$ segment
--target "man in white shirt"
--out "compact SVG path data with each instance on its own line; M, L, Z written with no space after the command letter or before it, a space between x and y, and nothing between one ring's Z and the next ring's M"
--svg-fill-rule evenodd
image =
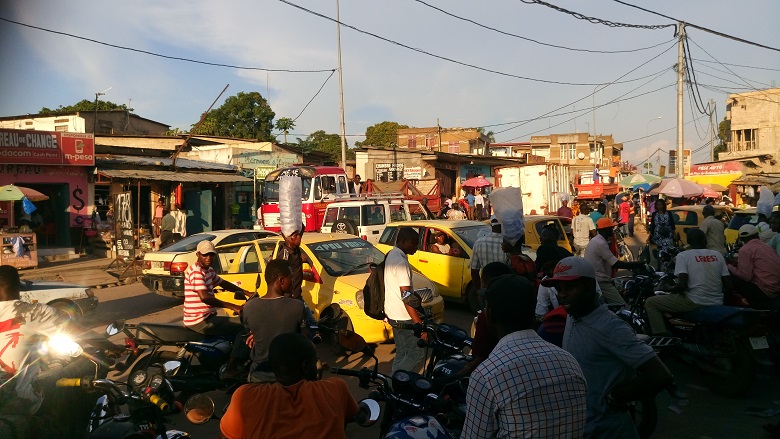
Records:
M584 250L591 238L595 237L596 233L595 225L591 218L587 215L590 213L590 209L587 205L583 204L580 207L580 213L572 220L572 230L574 238L575 256L584 256Z
M419 234L415 229L408 227L400 227L398 233L396 244L388 253L385 260L384 278L385 294L384 311L393 330L396 347L396 354L393 364L392 371L402 370L418 372L423 358L423 349L417 346L417 338L414 330L398 328L399 324L421 324L422 320L416 309L407 303L414 290L412 279L411 267L408 261L408 255L413 255L417 250L419 239ZM422 333L422 338L426 340L426 334Z
M483 217L483 210L485 203L484 197L481 191L475 194L474 201L475 207L474 220L481 221Z
M171 208L170 214L174 217L175 221L175 225L173 229L173 242L177 242L187 236L186 225L186 215L183 211L179 210L179 207L176 203L172 203Z
M604 301L608 304L619 304L626 305L625 301L611 281L613 269L631 269L640 267L645 263L641 262L633 262L621 261L614 255L610 249L609 241L612 240L614 228L619 225L607 217L598 220L596 226L597 234L588 244L585 250L585 258L592 264L595 269L595 278L601 290Z
M678 254L675 260L675 274L678 279L676 284L667 291L673 294L655 296L648 298L645 303L650 326L653 334L664 334L668 331L663 316L664 312L675 313L692 311L709 306L722 305L724 297L723 293L724 285L729 289L731 285L730 274L722 254L717 251L707 249L707 241L705 233L699 229L689 229L687 235L688 243L692 248Z
M704 219L699 228L705 233L707 242L707 249L718 251L721 255L725 255L727 253L724 230L725 226L723 222L714 216L716 214L713 206L708 204L702 208L702 212Z

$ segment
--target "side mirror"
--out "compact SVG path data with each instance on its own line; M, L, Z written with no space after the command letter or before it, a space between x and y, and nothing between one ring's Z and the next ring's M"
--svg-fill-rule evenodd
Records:
M338 330L338 341L340 346L346 350L350 352L364 352L369 348L364 338L358 334L352 331L346 330Z
M381 412L379 403L376 400L367 398L359 401L358 405L359 409L354 421L356 424L362 427L370 427L378 420Z
M214 414L215 408L213 400L208 396L204 394L195 394L186 401L184 409L185 415L189 422L199 425L208 422Z
M125 321L123 320L118 320L114 322L113 322L108 325L106 329L106 333L108 336L112 336L117 334L123 330L125 325Z
M168 361L163 364L163 369L166 375L171 376L176 374L181 366L182 365L181 361L173 360L169 361Z

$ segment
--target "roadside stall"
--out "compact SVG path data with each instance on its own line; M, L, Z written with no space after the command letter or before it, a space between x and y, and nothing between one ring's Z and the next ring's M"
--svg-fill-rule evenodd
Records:
M38 267L38 247L37 236L32 229L33 223L31 215L37 210L32 201L46 201L49 197L35 190L10 184L0 187L0 205L4 213L4 224L0 231L0 265L9 265L19 268ZM16 201L21 202L21 208L24 215L23 219L17 223L15 216Z

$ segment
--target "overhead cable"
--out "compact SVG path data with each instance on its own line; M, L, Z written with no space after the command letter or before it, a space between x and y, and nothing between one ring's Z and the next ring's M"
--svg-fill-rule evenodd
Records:
M682 22L687 26L691 27L725 38L762 48L780 52L780 48L773 47L762 44L727 34L682 20L666 15L641 7L631 4L621 0L613 0L613 1L623 5L637 9L678 22Z
M449 16L475 25L482 28L496 32L500 34L520 39L541 45L565 50L591 53L612 54L636 52L651 49L668 43L669 41L660 43L650 46L635 49L617 50L597 50L591 49L575 48L543 42L530 38L505 31L489 26L483 24L471 19L454 14L438 7L430 4L422 0L412 0L414 1Z
M715 63L723 65L738 67L754 69L772 71L780 71L780 69L771 68L765 67L751 66L739 64L729 63L722 62L724 63L709 60L693 59L698 62L711 63Z
M529 4L539 4L563 13L571 15L578 19L587 21L591 23L605 25L611 27L633 28L655 30L670 27L675 27L675 24L653 25L640 25L614 22L593 17L586 16L580 13L574 12L552 4L539 0L520 0L524 3Z
M332 71L330 75L328 76L319 89L315 94L304 107L301 111L293 120L293 122L297 120L319 94L335 72L336 71Z
M42 31L85 41L118 49L130 51L167 59L182 61L198 64L220 67L232 68L242 70L248 70L274 72L299 73L310 73L333 72L337 69L322 69L306 70L284 69L275 69L234 65L203 61L161 54L144 50L118 45L72 34L31 25L0 17L0 21L4 21L10 23Z
M291 2L287 0L278 0L281 2L315 16L319 17L355 31L378 39L397 46L416 52L455 64L481 71L507 77L537 82L561 85L582 86L598 86L619 83L625 83L637 81L638 79L629 80L606 83L580 83L550 80L530 77L499 71L460 61L444 56L435 54L431 52L402 43L356 27Z
M752 88L756 91L762 92L764 95L768 97L763 91L757 88L745 79L740 76L726 66L721 64L727 70L731 73L738 78L743 81L744 84ZM700 49L706 53L709 57L718 62L720 62L716 58L703 48L691 39L690 41Z

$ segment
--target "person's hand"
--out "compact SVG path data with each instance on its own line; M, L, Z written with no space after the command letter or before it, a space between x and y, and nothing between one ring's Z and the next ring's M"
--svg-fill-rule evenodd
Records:
M419 338L427 343L428 341L428 336L427 332L422 332Z
M247 338L245 343L249 348L253 348L254 344L254 337L253 333L250 332Z

